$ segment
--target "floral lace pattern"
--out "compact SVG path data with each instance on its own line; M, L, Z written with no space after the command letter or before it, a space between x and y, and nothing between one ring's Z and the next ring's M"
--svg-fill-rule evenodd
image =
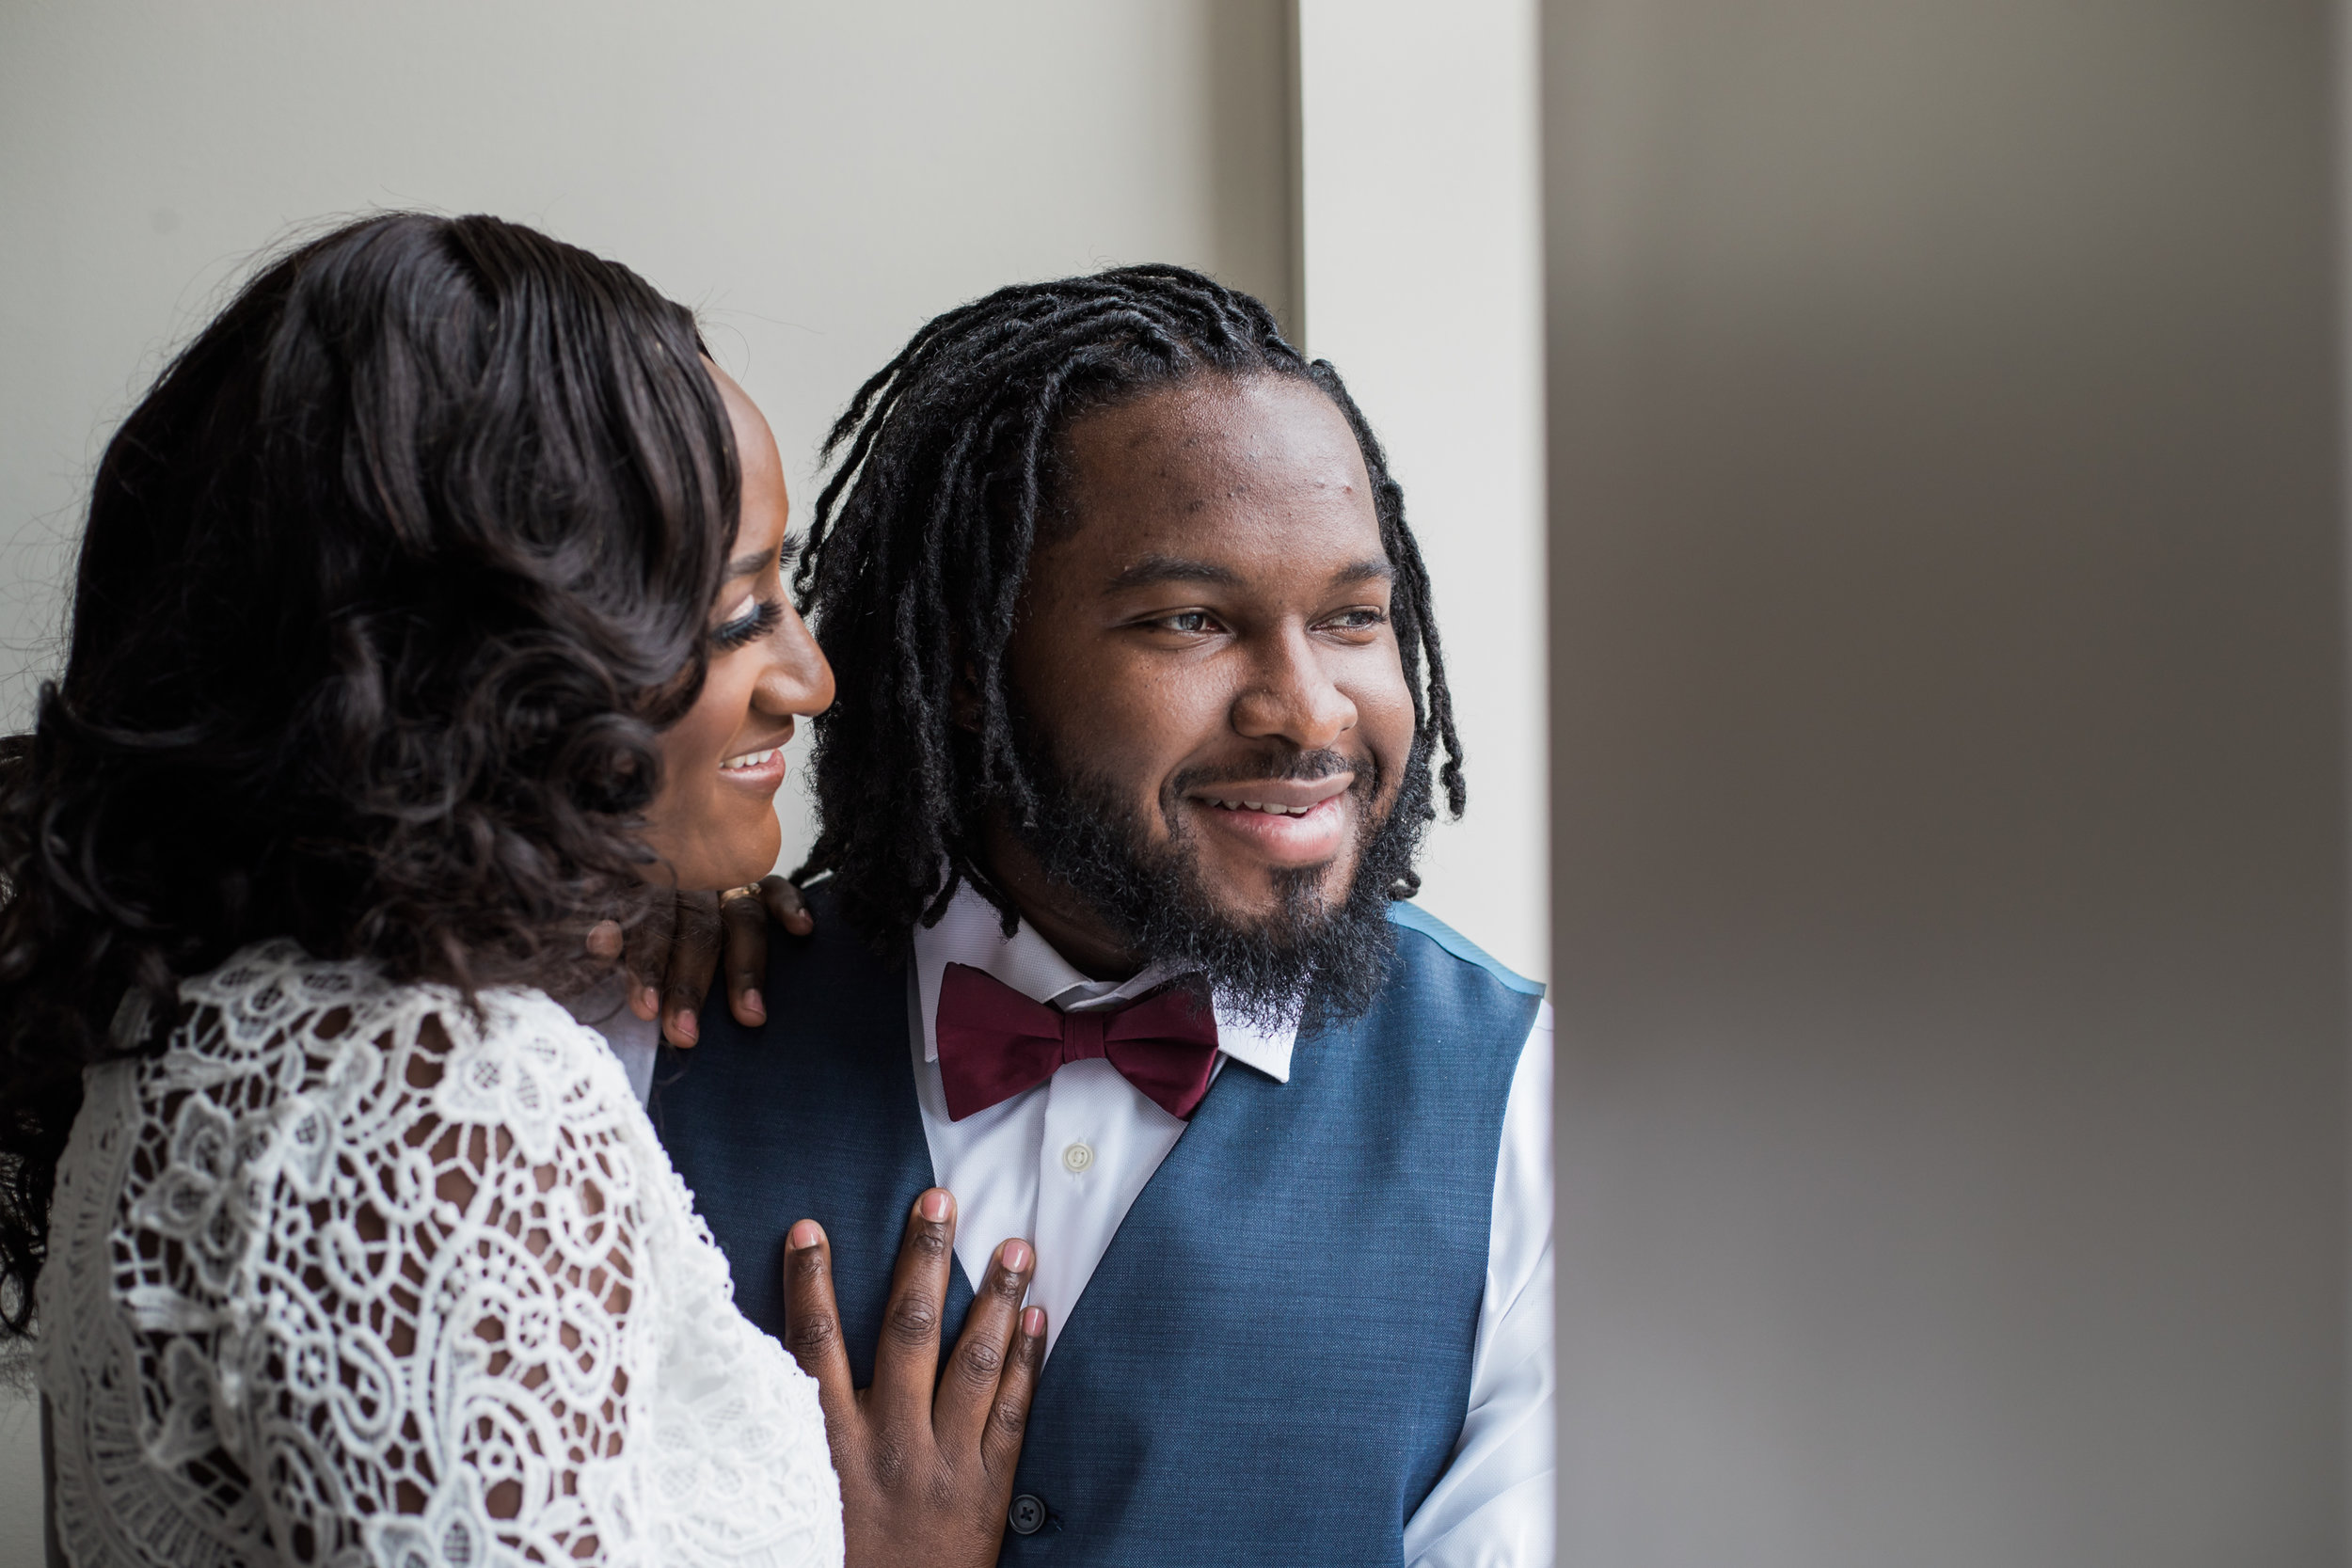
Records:
M498 1568L527 1563L802 1568L842 1561L840 1505L812 1382L734 1308L727 1270L604 1042L535 991L485 991L475 1012L445 987L389 985L364 964L318 962L286 942L261 944L182 988L181 1018L163 1054L94 1069L56 1182L50 1259L40 1282L40 1380L56 1418L57 1527L77 1568L224 1568L298 1563L338 1568Z

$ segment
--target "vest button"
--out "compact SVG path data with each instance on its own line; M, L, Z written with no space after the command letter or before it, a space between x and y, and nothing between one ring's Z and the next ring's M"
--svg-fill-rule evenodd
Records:
M1066 1169L1073 1174L1082 1174L1089 1168L1094 1159L1094 1151L1086 1142L1072 1142L1062 1152L1062 1162Z
M1023 1494L1013 1498L1008 1513L1008 1523L1012 1531L1018 1535L1026 1536L1036 1533L1045 1522L1046 1509L1042 1500L1034 1495Z

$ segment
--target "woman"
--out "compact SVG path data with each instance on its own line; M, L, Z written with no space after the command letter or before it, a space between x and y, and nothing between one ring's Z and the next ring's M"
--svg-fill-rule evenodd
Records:
M702 356L691 316L622 268L499 220L391 214L350 225L269 265L168 370L108 446L94 489L62 682L42 691L37 730L0 750L0 1309L12 1335L38 1327L41 1386L55 1417L58 1534L75 1564L827 1563L849 1561L993 1562L1044 1324L1018 1303L1033 1259L1022 1242L1000 1247L959 1347L965 1372L945 1387L820 1388L733 1309L726 1273L613 1058L553 1000L594 980L587 939L608 918L635 932L677 894L752 882L778 852L772 800L793 720L831 701L832 674L781 591L787 499L773 441L752 404ZM917 1201L898 1287L916 1306L938 1298L952 1212L937 1191ZM815 1226L794 1226L796 1339L824 1340L831 1305Z

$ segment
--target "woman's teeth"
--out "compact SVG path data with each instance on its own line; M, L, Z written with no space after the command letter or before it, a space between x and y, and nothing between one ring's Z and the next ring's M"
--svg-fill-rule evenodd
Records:
M1211 803L1221 809L1240 811L1252 811L1283 816L1304 816L1312 810L1314 806L1290 806L1278 803L1245 800L1213 800Z
M723 761L721 765L722 770L741 770L755 768L764 764L777 756L782 748L771 748L758 752L743 754Z

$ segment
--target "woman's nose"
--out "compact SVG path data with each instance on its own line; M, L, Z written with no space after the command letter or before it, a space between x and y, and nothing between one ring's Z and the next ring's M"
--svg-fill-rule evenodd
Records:
M770 712L803 716L818 714L830 706L835 695L835 684L831 666L797 610L787 601L779 625L769 640L771 656L757 687L759 705Z

